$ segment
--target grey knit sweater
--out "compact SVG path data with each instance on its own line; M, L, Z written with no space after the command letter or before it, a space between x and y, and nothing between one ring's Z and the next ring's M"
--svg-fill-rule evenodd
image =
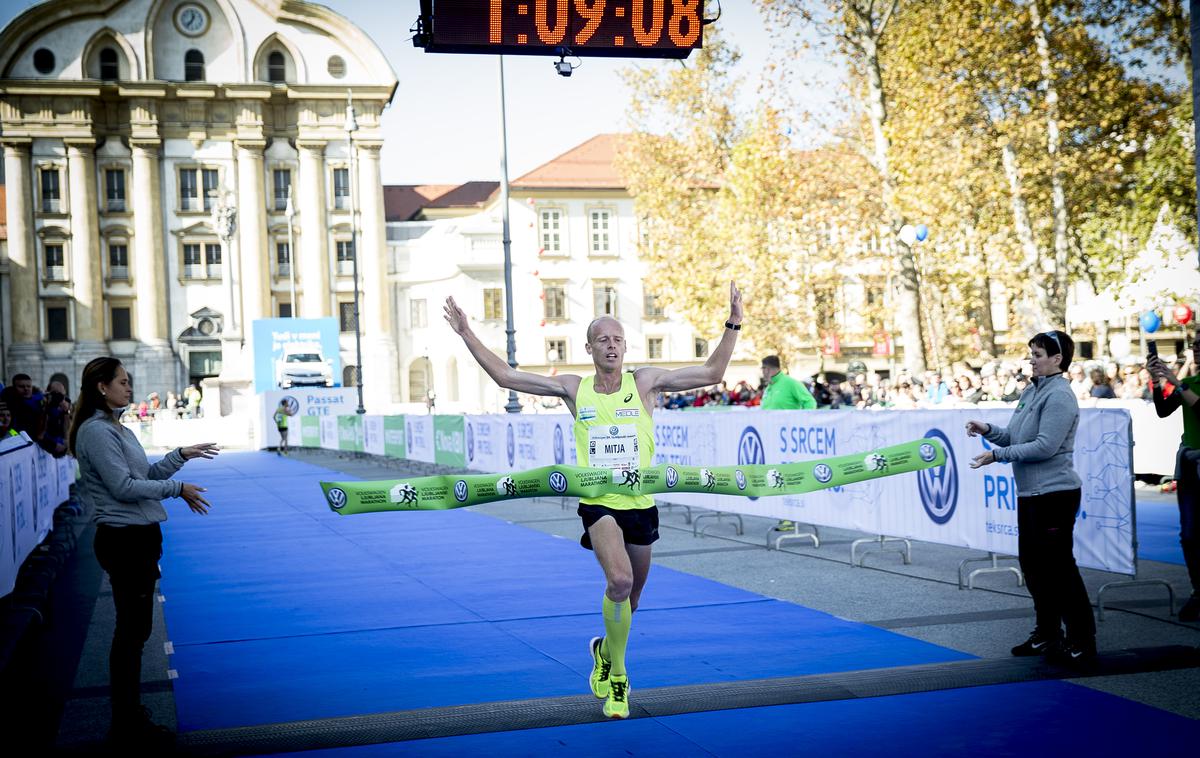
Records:
M179 449L173 450L159 462L151 465L140 442L132 431L118 423L114 416L97 409L93 417L83 422L77 433L75 449L80 468L79 492L84 499L92 505L95 523L116 526L145 525L165 521L168 515L161 502L164 498L180 496L182 483L169 478L183 466L185 461Z
M1078 403L1067 381L1061 373L1053 376L1035 378L1019 397L1017 406L1007 427L990 426L984 437L997 446L994 450L995 460L1012 463L1018 492L1022 497L1081 488L1081 482L1073 466L1073 451L1079 417Z

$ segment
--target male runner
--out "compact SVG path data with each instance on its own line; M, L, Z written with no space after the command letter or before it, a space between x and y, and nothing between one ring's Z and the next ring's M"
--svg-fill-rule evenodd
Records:
M741 292L730 282L730 314L721 340L704 365L671 370L647 366L625 374L623 367L626 349L623 326L607 315L593 320L587 330L586 350L593 359L596 375L587 377L568 374L545 376L515 370L481 343L471 329L466 315L451 297L445 301L445 318L483 369L500 387L530 394L562 398L575 418L574 432L580 465L620 470L639 469L652 465L654 445L652 414L657 393L685 391L721 382L735 345L743 316ZM589 646L594 663L589 682L594 696L605 699L604 714L611 718L626 718L629 713L629 681L624 660L632 619L651 564L651 544L658 539L658 512L651 495L606 495L581 499L578 510L586 530L580 544L594 551L607 580L602 609L605 636L593 638Z
M277 455L285 455L289 453L288 442L288 404L286 399L282 399L273 416L280 438L280 444L277 450Z

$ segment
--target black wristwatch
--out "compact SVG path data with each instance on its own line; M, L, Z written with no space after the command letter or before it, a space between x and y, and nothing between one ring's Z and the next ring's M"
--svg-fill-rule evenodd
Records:
M730 329L737 331L741 331L741 325L732 323L730 320L725 323L725 328Z

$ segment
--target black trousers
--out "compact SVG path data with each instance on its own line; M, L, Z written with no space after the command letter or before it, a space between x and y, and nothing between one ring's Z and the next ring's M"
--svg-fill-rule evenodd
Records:
M116 613L116 627L110 651L110 691L114 721L126 717L140 708L140 685L143 648L152 631L155 583L159 577L158 561L162 553L162 533L159 524L141 526L119 526L98 525L93 548L100 564L109 577Z
M1177 463L1175 475L1177 499L1180 516L1180 541L1192 588L1193 594L1200 595L1200 450L1181 446L1177 454Z
M1094 617L1088 595L1073 555L1073 530L1081 499L1081 489L1076 489L1033 496L1018 497L1019 562L1034 603L1037 629L1046 634L1058 637L1065 622L1067 639L1083 643L1093 641L1096 633Z

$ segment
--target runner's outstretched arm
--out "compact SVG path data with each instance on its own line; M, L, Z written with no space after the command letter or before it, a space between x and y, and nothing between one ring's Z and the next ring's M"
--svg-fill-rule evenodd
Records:
M725 328L721 340L703 366L691 366L673 370L668 370L650 367L638 370L639 382L644 377L651 381L651 392L676 392L704 387L719 383L723 378L737 340L738 330ZM730 281L730 308L729 323L740 325L743 318L742 296L735 283Z
M444 307L444 317L454 331L461 337L474 358L484 370L500 387L534 395L558 397L571 400L579 385L580 377L573 375L545 376L513 369L502 359L481 343L469 325L468 318L452 297L447 297Z

